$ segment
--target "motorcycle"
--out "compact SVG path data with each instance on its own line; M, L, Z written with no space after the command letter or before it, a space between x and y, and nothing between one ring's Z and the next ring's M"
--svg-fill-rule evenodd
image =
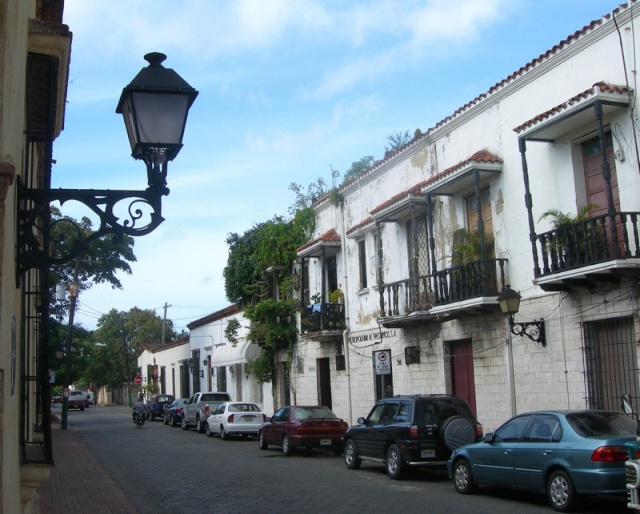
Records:
M134 421L133 421L136 425L137 428L141 428L144 424L145 420L145 415L140 413L135 413L134 416Z

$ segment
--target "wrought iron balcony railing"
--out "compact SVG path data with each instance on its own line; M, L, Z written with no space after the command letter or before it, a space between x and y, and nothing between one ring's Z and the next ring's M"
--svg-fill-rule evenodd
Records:
M437 305L450 304L474 298L497 296L505 283L505 267L508 259L488 259L484 261L473 261L463 265L454 266L440 270L430 275L419 276L416 280L406 279L396 282L383 284L379 287L381 317L390 317L408 314L420 310L427 310Z
M544 233L536 235L534 247L534 272L536 277L554 274L616 259L640 258L640 241L638 229L639 212L616 212L613 219L608 215L598 216L582 222L560 227Z
M302 312L301 317L301 324L302 332L311 332L333 330L344 330L345 326L345 313L344 304L338 303L317 303L312 305L307 305Z

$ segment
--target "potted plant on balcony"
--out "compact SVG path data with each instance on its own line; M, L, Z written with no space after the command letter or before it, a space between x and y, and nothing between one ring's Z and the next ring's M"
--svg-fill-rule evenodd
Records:
M545 219L551 220L554 230L543 243L543 249L544 253L552 252L562 263L570 264L577 259L582 262L586 262L586 254L593 251L598 247L599 239L596 225L587 223L591 218L590 211L598 209L598 205L590 204L580 209L574 214L564 212L557 209L550 209L542 213L538 221Z
M493 264L489 262L485 267L481 265L483 256L482 247L483 239L477 231L470 231L465 228L457 228L453 234L452 254L451 259L453 284L455 289L454 294L461 298L465 296L474 296L485 289L485 285L489 290L494 290L496 270ZM494 240L492 235L484 233L484 258L489 259L494 257Z
M330 293L329 297L330 303L334 304L343 303L344 297L342 290L338 288Z

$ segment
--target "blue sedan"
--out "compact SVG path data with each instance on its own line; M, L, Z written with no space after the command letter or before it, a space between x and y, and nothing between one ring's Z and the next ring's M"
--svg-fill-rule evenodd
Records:
M474 493L479 484L494 485L545 493L552 507L557 511L568 512L572 507L578 494L624 494L626 479L625 463L629 453L624 443L636 442L637 423L627 416L613 412L597 410L577 411L551 411L526 413L512 418L494 432L486 435L484 441L463 446L454 451L448 463L449 477L453 479L456 491L462 494Z

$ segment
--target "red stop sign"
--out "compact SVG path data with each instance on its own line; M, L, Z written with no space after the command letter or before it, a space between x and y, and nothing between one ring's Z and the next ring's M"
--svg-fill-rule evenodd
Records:
M138 376L135 376L134 381L136 385L140 385L142 382L142 377L140 375L136 375Z

